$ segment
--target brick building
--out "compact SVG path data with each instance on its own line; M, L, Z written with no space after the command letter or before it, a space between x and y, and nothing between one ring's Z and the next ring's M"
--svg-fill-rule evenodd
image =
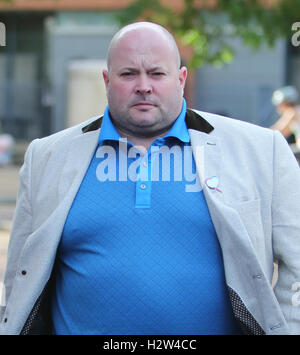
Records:
M50 134L94 115L100 114L107 103L101 78L101 70L105 63L106 51L111 38L118 28L115 14L130 4L131 0L119 0L115 2L107 0L16 0L10 3L0 2L0 22L4 23L6 28L6 46L0 47L0 121L5 132L10 133L18 140L30 140ZM190 74L185 95L189 105L201 110L224 114L268 127L277 118L270 101L273 90L288 83L300 87L300 60L299 49L294 48L284 40L279 40L273 49L264 47L254 54L251 49L243 47L239 40L231 40L236 52L235 60L220 70L207 65ZM183 1L166 1L174 8L182 6Z

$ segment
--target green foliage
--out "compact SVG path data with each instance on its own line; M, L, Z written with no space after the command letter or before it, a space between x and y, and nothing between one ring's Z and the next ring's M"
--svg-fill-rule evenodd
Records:
M234 50L229 44L231 38L240 38L246 46L257 49L264 44L273 47L277 38L285 38L290 39L292 35L291 27L294 22L299 22L300 6L300 0L282 0L269 7L264 6L261 0L216 0L216 6L212 9L205 6L206 1L202 0L203 7L199 10L195 4L195 0L184 0L184 5L181 12L177 13L170 7L164 6L160 0L137 0L121 13L118 18L121 26L141 19L158 23L168 28L183 45L191 46L193 54L189 64L191 68L200 67L206 63L221 66L232 61L234 57Z

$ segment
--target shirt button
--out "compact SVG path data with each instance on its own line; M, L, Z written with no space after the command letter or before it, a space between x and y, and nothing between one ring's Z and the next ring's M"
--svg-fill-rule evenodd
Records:
M146 161L143 162L144 167L148 167L148 162Z
M145 184L141 184L140 187L140 188L144 190L144 188L145 190L147 186Z
M22 270L21 274L25 276L27 274L26 270Z

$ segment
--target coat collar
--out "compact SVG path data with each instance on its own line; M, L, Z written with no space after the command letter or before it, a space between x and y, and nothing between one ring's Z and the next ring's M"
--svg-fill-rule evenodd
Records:
M188 109L187 110L186 116L185 118L187 126L188 129L192 129L198 131L209 134L210 132L214 130L214 127L200 115L192 110ZM82 132L85 133L92 131L97 130L101 128L103 116L98 118L82 128Z

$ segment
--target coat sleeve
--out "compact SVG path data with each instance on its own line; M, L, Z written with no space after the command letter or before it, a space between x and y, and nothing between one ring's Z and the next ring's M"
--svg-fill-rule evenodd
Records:
M292 334L300 334L300 168L291 150L286 141L280 133L276 131L274 133L274 180L272 202L272 212L273 248L274 258L278 263L278 279L274 289L276 295L288 325Z
M6 269L4 278L3 297L4 295L1 306L1 318L4 313L9 296L11 292L12 286L18 267L19 256L26 240L32 231L31 193L31 183L32 175L31 177L33 154L36 139L29 146L26 152L23 165L22 166L19 173L20 179L16 207L13 220L12 228L9 240Z

